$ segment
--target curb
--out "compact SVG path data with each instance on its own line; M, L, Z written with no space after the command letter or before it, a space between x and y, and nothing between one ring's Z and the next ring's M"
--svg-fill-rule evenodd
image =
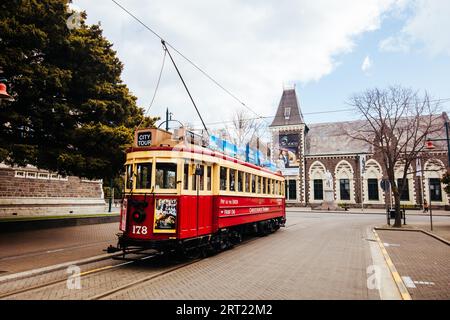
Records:
M120 253L116 253L104 254L88 258L75 261L71 261L59 264L31 270L7 275L0 277L0 283L5 282L12 280L16 280L38 275L41 275L46 273L55 271L60 270L72 265L80 265L99 261L106 260L113 257L123 255L121 251Z
M412 300L412 299L403 281L395 267L384 246L376 231L376 228L374 228L373 231L375 237L379 245L386 262L388 266L392 276L396 284L401 296L403 300Z
M4 221L0 222L0 232L13 232L44 229L56 228L74 226L87 225L120 222L120 215L118 214L116 215L101 216L87 217L73 217L61 218L43 219L33 220L11 221Z
M450 241L447 240L435 234L425 230L419 228L415 229L410 228L400 229L395 229L380 227L376 227L373 229L377 230L388 231L394 231L413 232L421 232L436 239L437 240L442 242L445 244L450 246Z

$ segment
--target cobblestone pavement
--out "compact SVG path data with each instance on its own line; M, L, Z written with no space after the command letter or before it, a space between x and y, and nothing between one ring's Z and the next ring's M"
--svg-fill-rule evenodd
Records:
M103 254L103 250L110 244L116 245L117 241L115 235L118 231L118 223L110 223L106 224L101 224L56 228L9 233L0 233L0 276L10 273L18 272L47 266L69 261L81 259L97 255Z
M450 246L432 237L421 232L409 231L404 231L378 230L377 232L395 266L400 275L403 279L412 299L450 299Z

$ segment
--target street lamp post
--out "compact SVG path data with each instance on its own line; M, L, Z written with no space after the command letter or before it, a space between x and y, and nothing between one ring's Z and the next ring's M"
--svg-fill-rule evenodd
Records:
M429 208L430 224L430 228L432 232L433 230L433 221L432 212L432 208L431 201L432 203L431 194L431 185L432 184L428 183L429 195Z

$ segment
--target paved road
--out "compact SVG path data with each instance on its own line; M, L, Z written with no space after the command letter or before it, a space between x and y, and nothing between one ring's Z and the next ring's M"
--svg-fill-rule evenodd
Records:
M186 265L153 259L112 268L120 262L108 260L81 267L83 272L96 269L101 271L88 273L81 277L81 289L67 289L65 269L53 273L5 283L0 286L0 295L58 279L62 281L52 285L7 297L11 299L87 299L110 292L104 299L381 299L399 299L398 292L387 269L377 243L373 241L372 227L384 223L384 217L379 215L369 215L296 212L288 212L288 226L267 237L254 238L223 253ZM57 232L59 239L71 238L78 239L76 244L87 247L79 252L101 254L105 245L100 242L112 240L117 230L116 223L92 226L81 226L71 232L78 234L70 236L69 227ZM368 288L368 268L374 265L380 268L381 286L380 291L375 287ZM59 247L42 234L42 246L32 244L32 237L28 241L28 246L44 249ZM27 259L33 258L34 250L28 251L25 242L19 254L29 255ZM51 261L54 254L43 254L41 249L39 259ZM68 239L63 245L74 244ZM414 217L419 220L424 218Z
M106 224L100 224L27 231L7 233L0 233L0 276L12 273L33 269L103 254L103 250L110 244L116 244L117 242L115 234L118 232L118 223L110 223Z

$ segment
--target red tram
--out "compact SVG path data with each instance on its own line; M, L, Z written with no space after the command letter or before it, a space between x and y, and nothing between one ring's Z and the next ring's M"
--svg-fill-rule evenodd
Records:
M151 248L160 251L179 250L184 253L201 250L220 251L240 242L243 234L250 233L267 234L275 231L285 224L285 182L282 175L252 164L210 149L186 142L183 134L180 138L175 137L169 132L158 129L147 129L136 132L134 146L127 150L125 195L121 210L120 230L118 248L125 252L130 248Z

